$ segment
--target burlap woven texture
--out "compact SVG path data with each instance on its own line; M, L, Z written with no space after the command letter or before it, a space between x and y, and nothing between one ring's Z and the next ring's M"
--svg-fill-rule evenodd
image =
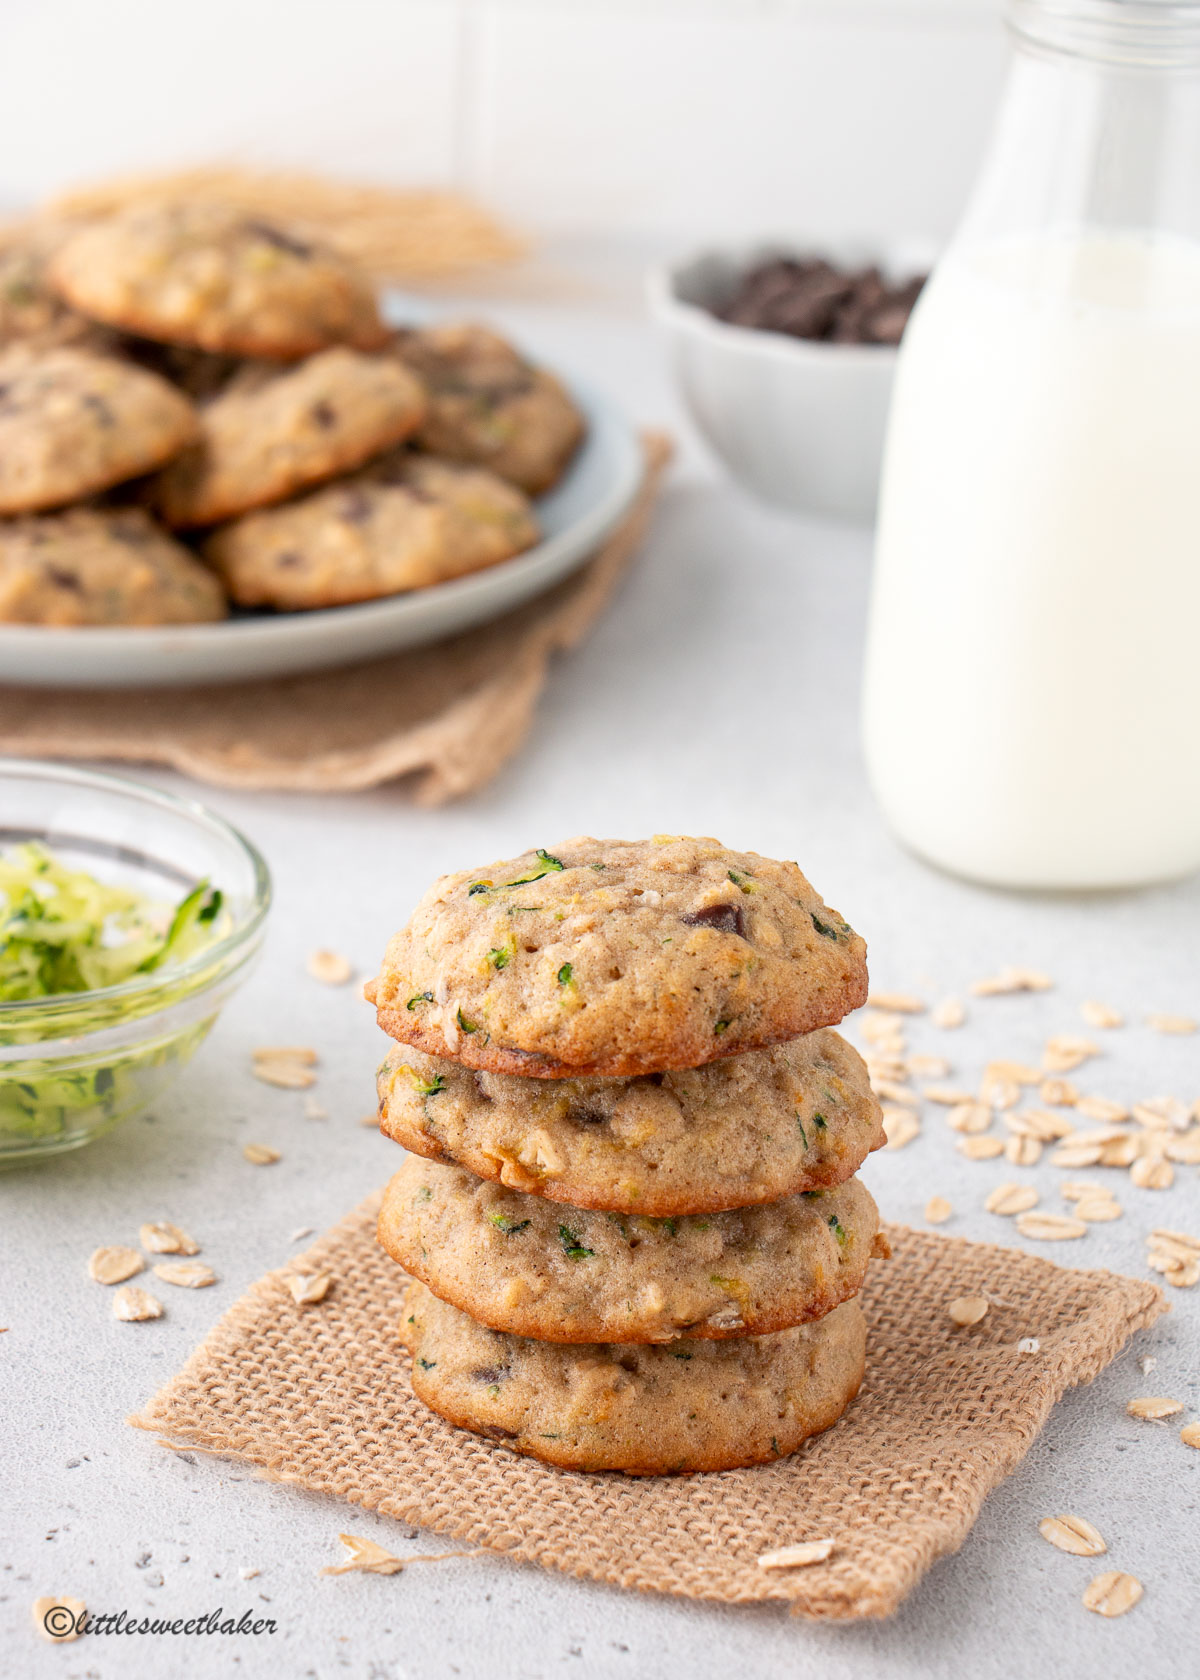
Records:
M870 1328L867 1382L840 1424L776 1466L718 1474L640 1479L554 1470L448 1426L413 1398L396 1329L405 1277L373 1240L380 1196L371 1197L308 1251L255 1283L134 1423L178 1443L247 1459L268 1474L520 1559L613 1584L728 1602L790 1600L795 1614L822 1621L892 1614L936 1558L961 1546L990 1490L1019 1464L1053 1405L1069 1387L1094 1379L1130 1336L1166 1310L1161 1290L1146 1282L1104 1272L1067 1270L1018 1251L890 1226L895 1258L872 1269L863 1298ZM764 1549L832 1537L837 1549L824 1565L789 1571L762 1571L755 1561ZM324 1302L297 1308L286 1286L290 1274L328 1271L335 1280ZM983 1293L993 1302L979 1326L956 1329L945 1310L955 1296ZM1041 1342L1037 1355L1018 1354L1016 1342L1031 1335Z
M471 792L491 779L519 749L531 726L553 656L578 644L592 628L631 563L643 538L671 446L662 434L645 435L646 476L634 507L591 560L557 586L502 618L444 641L341 670L264 681L196 688L137 690L54 690L0 686L0 752L26 757L166 764L198 780L219 786L313 792L362 790L412 774L416 802L433 806Z

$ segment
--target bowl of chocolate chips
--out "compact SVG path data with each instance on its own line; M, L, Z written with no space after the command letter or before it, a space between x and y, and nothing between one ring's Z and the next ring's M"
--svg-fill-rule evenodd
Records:
M770 503L796 511L869 523L875 512L885 427L899 341L925 278L922 265L900 258L893 262L872 261L851 250L832 256L761 247L738 253L710 251L653 272L649 284L651 305L670 336L675 367L691 415L713 449L742 487Z

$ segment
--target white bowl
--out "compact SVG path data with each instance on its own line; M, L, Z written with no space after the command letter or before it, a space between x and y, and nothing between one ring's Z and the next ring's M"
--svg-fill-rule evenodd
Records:
M710 312L728 302L741 275L758 262L796 251L761 245L740 250L710 251L652 271L648 284L652 310L669 331L677 375L693 420L738 482L765 501L793 510L870 523L875 512L884 437L897 354L894 346L829 344L726 323ZM920 265L890 260L879 264L893 278L920 271ZM827 253L832 261L856 265L872 259L850 250Z

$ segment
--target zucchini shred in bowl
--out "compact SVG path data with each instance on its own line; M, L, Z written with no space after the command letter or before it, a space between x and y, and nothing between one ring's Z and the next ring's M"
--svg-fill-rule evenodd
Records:
M110 985L0 1002L0 1167L77 1148L146 1108L159 1097L201 1043L226 1000L247 975L260 948L271 894L269 871L261 855L239 832L202 805L117 777L37 762L0 759L0 856L35 841L67 868L136 893L150 903L172 909L204 883L221 895L212 938L183 957ZM0 945L5 920L0 908Z

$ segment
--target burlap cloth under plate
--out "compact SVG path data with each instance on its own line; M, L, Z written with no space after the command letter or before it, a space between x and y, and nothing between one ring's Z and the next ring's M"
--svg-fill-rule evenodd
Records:
M609 1583L729 1602L790 1599L795 1613L815 1619L877 1618L892 1613L937 1557L959 1548L989 1491L1020 1462L1055 1402L1072 1386L1095 1378L1131 1335L1167 1309L1155 1285L1102 1271L1066 1270L1021 1252L891 1226L894 1258L873 1268L862 1298L870 1326L867 1382L840 1423L792 1457L768 1467L717 1474L639 1479L561 1471L521 1457L443 1422L413 1398L396 1329L405 1278L374 1241L375 1195L289 1266L258 1280L134 1423L184 1444L245 1458L268 1474L518 1558ZM834 1555L814 1568L765 1572L755 1564L759 1553L791 1542L834 1538ZM328 1271L335 1280L324 1302L297 1308L285 1282L290 1274ZM951 1298L986 1293L993 1304L979 1326L957 1329L946 1314ZM1015 1351L1023 1337L1039 1338L1036 1355Z
M204 782L227 787L309 791L352 791L415 774L414 797L433 806L482 786L516 753L529 731L553 655L577 645L592 628L638 550L672 446L662 434L646 434L644 482L634 506L590 561L555 587L499 619L448 639L353 667L310 675L195 688L139 690L60 690L0 685L0 752L24 757L162 763Z

